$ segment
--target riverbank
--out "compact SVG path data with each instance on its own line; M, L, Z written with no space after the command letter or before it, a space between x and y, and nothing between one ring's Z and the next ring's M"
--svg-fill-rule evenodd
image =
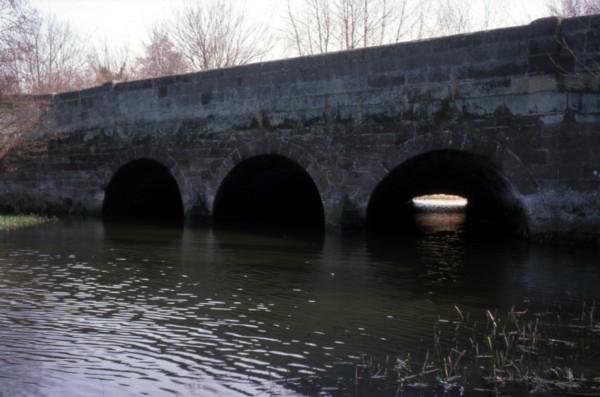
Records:
M0 232L18 229L28 227L36 226L53 221L54 218L42 216L34 215L4 215L0 214Z

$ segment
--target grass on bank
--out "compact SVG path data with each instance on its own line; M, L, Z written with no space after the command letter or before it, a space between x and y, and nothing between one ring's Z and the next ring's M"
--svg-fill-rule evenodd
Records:
M4 215L0 214L0 232L35 226L43 224L51 221L54 219L49 217L34 215Z

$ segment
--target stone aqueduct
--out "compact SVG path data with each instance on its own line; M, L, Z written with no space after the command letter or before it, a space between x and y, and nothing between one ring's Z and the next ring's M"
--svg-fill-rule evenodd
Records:
M221 70L114 84L53 96L39 127L27 134L0 161L0 207L10 210L81 214L140 210L138 201L120 202L136 194L167 196L165 189L180 193L179 210L187 220L268 215L271 209L296 216L296 221L310 217L311 211L320 206L323 222L334 228L359 227L372 220L384 223L402 202L416 195L444 191L467 196L477 206L506 218L520 218L519 228L533 237L600 242L600 16L569 19L546 18L525 26L359 50L255 64Z

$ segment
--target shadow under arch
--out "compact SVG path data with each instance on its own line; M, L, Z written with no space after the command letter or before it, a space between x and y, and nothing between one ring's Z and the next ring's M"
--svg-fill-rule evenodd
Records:
M418 155L402 163L388 173L375 189L371 195L367 209L367 227L370 232L414 232L419 231L416 224L418 211L412 201L415 197L442 193L460 196L468 199L465 215L466 232L477 232L470 235L504 235L521 235L527 233L527 222L525 210L518 197L518 193L511 183L494 163L483 156L464 151L452 150L435 150Z
M181 193L177 182L166 166L154 160L144 158L131 161L119 168L112 178L106 190L102 213L104 221L147 222L172 225L183 225L184 219L184 211Z
M297 231L324 230L324 209L318 188L306 170L296 162L284 156L273 154L265 154L252 157L242 161L235 166L224 179L219 188L213 206L213 223L217 228L232 227L240 229Z

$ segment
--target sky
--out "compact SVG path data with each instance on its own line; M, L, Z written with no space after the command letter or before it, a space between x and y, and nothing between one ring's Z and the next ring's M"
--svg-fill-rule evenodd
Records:
M33 6L45 13L54 14L60 18L69 21L74 31L99 46L105 42L117 48L127 48L136 52L141 52L143 42L147 40L150 27L157 22L163 21L173 14L174 10L191 0L30 0ZM249 19L269 26L276 35L283 31L285 23L286 0L232 0L245 9L245 14ZM506 24L511 25L524 23L544 15L546 0L462 0L476 8L476 3L492 2L505 12ZM279 57L281 52L285 52L285 45L280 43L275 57ZM301 0L289 0L293 3Z
M74 30L98 44L106 41L117 46L128 44L135 48L148 39L150 29L153 25L170 17L176 9L184 5L188 0L31 0L32 5L45 13L55 14L61 19L69 21ZM277 29L279 28L273 24L273 11L280 2L283 6L285 0L233 0L245 9L250 19L265 23Z

